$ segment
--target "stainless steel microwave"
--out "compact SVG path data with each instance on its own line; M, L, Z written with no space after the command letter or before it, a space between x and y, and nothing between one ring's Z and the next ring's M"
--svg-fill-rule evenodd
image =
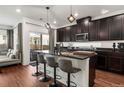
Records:
M82 33L80 34L76 34L76 41L88 41L88 33Z

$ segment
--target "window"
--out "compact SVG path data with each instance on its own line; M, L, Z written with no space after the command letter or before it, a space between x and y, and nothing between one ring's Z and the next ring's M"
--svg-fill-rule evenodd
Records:
M7 48L7 30L0 30L0 50L8 49Z

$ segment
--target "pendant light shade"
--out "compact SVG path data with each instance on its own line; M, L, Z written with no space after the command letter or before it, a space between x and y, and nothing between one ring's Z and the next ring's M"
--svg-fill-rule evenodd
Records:
M71 23L76 20L75 19L75 18L72 14L72 5L70 8L71 12L70 16L67 18L70 23Z
M45 25L46 28L48 29L52 28L51 27L49 23L48 11L50 8L51 7L46 7L47 13L47 23Z

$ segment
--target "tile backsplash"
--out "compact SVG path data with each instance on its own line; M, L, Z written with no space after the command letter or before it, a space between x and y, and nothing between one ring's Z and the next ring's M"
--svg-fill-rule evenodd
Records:
M117 43L122 42L124 43L124 40L119 40L121 41L101 41L87 42L63 42L63 44L66 48L66 46L70 46L70 45L74 47L90 47L90 46L104 48L112 48L113 43L116 43L116 47L117 47Z

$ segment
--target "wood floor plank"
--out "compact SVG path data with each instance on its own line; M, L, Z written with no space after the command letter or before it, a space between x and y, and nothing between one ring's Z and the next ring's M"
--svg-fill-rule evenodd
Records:
M52 80L48 82L41 82L37 79L41 76L37 77L32 76L33 71L34 73L35 68L29 65L30 66L15 65L13 66L11 66L0 68L0 87L47 87L49 84L50 83L54 81ZM104 71L100 70L96 70L96 76L95 83L94 87L124 87L124 75L122 75L114 73Z

